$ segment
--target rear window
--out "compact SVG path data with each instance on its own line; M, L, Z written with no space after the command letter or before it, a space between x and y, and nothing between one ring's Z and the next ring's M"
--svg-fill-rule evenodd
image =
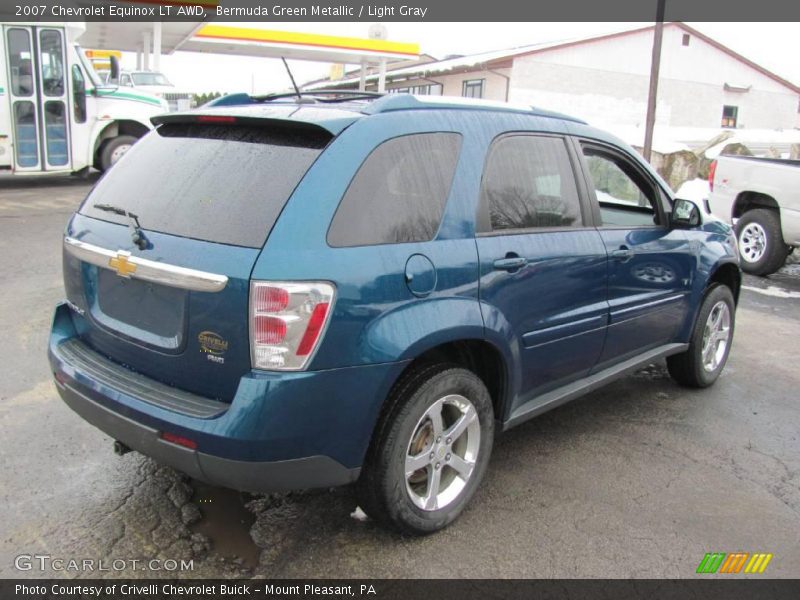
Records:
M109 204L137 214L142 229L220 243L257 248L262 246L287 200L306 172L332 137L323 130L298 130L193 124L165 124L136 143L122 161L97 183L80 210L82 215L122 224L129 224L125 217L97 209L95 205Z

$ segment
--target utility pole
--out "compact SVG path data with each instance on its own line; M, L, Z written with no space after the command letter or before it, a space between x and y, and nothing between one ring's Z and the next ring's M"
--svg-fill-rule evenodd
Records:
M643 153L644 158L649 162L651 158L653 135L655 120L659 74L661 54L663 31L663 25L665 13L665 4L666 0L657 0L657 10L654 34L649 87L645 134Z

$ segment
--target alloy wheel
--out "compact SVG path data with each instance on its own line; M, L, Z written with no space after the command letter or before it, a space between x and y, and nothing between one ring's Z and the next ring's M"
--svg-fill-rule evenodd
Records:
M731 318L730 309L727 303L719 300L713 307L709 314L704 330L702 348L702 360L703 368L708 372L712 372L717 369L725 357L731 334Z
M414 504L419 508L426 511L439 510L454 502L465 488L474 471L480 446L480 422L474 405L462 395L447 395L434 402L426 411L415 426L407 448L405 460L405 476L407 493Z

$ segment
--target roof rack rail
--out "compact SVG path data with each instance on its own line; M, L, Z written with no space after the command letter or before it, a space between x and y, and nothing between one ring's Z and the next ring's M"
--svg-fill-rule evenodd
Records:
M324 89L297 93L297 92L274 93L258 96L251 96L251 99L256 102L269 102L276 100L291 98L297 98L300 103L331 103L344 102L358 100L374 100L384 97L384 93L350 90Z
M579 123L586 124L583 120L567 115L556 112L525 105L518 105L495 101L479 100L440 96L418 96L402 93L389 94L377 99L362 111L366 114L378 114L391 111L429 109L459 109L509 112L567 120Z

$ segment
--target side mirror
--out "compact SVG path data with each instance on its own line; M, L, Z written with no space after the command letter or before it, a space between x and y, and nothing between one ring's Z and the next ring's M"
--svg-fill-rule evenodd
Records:
M119 62L116 56L112 55L109 57L110 63L110 70L109 81L118 81L120 72L120 67Z
M671 215L671 226L675 228L680 228L684 229L698 227L702 222L700 209L694 202L684 199L676 199L673 204L673 209Z

